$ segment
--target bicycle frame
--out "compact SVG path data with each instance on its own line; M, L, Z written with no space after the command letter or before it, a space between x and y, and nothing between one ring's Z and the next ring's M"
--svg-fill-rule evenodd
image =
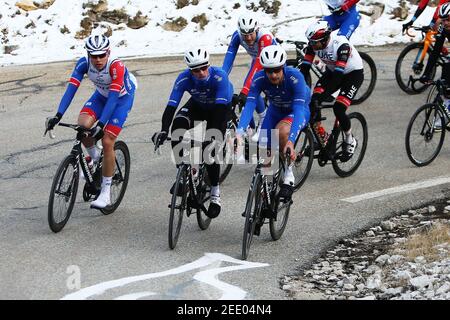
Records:
M435 104L441 108L441 110L449 122L450 120L450 112L444 104L444 101L442 97L444 95L443 88L443 84L441 80L437 80L435 83L436 86L438 91L438 96L437 94L433 102ZM446 127L445 126L446 130L450 131L450 128Z

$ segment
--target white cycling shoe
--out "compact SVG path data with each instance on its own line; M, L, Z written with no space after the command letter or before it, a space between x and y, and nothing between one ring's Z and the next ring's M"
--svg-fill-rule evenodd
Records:
M110 205L111 204L110 193L111 192L104 192L102 191L96 200L92 202L90 207L94 209L102 209Z

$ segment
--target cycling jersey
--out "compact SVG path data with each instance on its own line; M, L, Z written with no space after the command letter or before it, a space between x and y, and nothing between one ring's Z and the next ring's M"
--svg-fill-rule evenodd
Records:
M360 0L324 0L330 9L331 10L335 9L340 8L342 9L341 14L335 13L330 14L332 15L325 16L321 18L329 23L330 27L333 31L339 29L338 34L344 36L349 39L355 30L359 25L361 17L356 7L356 3Z
M285 118L292 123L289 136L289 140L294 143L299 133L308 123L310 114L308 105L310 98L310 90L305 81L303 76L296 68L288 67L283 67L284 77L281 85L272 85L264 70L259 71L255 74L247 100L246 104L242 112L237 131L242 134L249 123L256 105L256 99L263 91L269 102L268 110L261 129L269 130L274 129L279 121L272 121L274 117L281 120ZM270 133L267 134L268 144L270 146Z
M228 105L231 101L234 89L225 71L218 67L212 66L208 68L209 74L207 78L203 80L196 79L189 69L187 69L178 76L173 87L167 106L177 108L183 96L184 92L189 92L195 102L201 107L205 109L211 109L220 106Z
M430 0L421 0L418 5L418 7L414 15L411 20L413 22L420 16L425 9L428 4ZM432 19L431 24L433 26L437 20L439 16L438 11L439 11L439 7L443 4L449 2L449 0L440 0L438 5L435 11Z
M137 82L135 77L131 74L120 60L116 58L110 57L106 65L102 70L98 70L90 63L90 59L86 57L82 57L78 61L70 79L69 84L58 108L58 113L63 115L69 106L73 98L85 75L93 82L99 95L106 98L102 100L102 110L101 114L96 114L99 110L97 107L97 112L92 113L86 110L84 112L94 115L102 124L107 124L117 105L125 96L134 96L134 92L137 87ZM85 107L89 105L86 103Z
M247 52L252 58L252 64L250 69L246 77L242 91L244 94L248 94L253 76L258 71L262 69L262 67L259 60L259 56L262 49L270 45L277 44L273 36L270 32L264 30L258 29L256 39L254 45L250 47L244 40L242 36L239 31L235 31L233 35L229 46L226 54L224 60L222 68L229 74L232 69L233 63L240 45L244 47Z
M332 71L336 71L344 74L348 74L354 70L363 69L363 63L359 54L352 44L350 44L347 38L343 36L336 35L332 33L330 39L326 48L315 52L309 44L305 53L305 58L302 64L302 71L304 66L309 67L312 63L316 54L326 65L326 67Z

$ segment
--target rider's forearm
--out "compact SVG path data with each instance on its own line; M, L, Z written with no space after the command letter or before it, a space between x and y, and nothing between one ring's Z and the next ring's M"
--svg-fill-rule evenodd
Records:
M170 106L168 105L165 110L162 117L162 126L161 131L168 133L169 129L171 124L177 108L172 106Z
M61 116L64 115L64 114L71 103L77 91L78 87L71 83L69 83L65 93L62 98L57 111Z
M119 92L115 90L110 90L108 95L108 99L106 103L103 111L101 116L99 120L99 122L105 125L110 118L117 104L119 97L120 92Z
M345 1L343 5L340 7L344 10L347 11L359 2L359 0L349 0Z
M253 113L256 107L256 101L255 97L252 96L247 98L247 101L242 111L237 130L238 133L242 134L245 130L249 124L253 116Z
M293 120L290 131L288 140L294 143L298 135L300 130L304 128L309 121L310 117L310 111L308 106L303 102L304 103L294 103L293 107L294 111L294 115Z
M236 45L235 36L233 36L232 40L227 50L222 67L223 70L228 74L231 72L232 68L237 52L238 50L239 44L238 42Z

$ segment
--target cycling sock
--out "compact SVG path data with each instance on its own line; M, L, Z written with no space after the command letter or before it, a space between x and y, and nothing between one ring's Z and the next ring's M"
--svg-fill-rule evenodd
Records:
M292 166L289 166L285 172L284 177L283 184L293 185L295 181L295 178L293 172Z
M220 197L220 192L219 185L215 186L212 186L211 189L211 195L214 196Z
M349 144L353 142L353 138L351 132L351 128L349 131L345 132L345 142Z
M112 177L107 177L103 176L102 181L102 192L108 192L110 191L110 187L112 182Z
M266 110L265 109L262 113L258 113L259 119L259 127L261 127L264 120L266 114Z
M95 143L93 146L89 147L86 148L87 151L91 158L96 162L98 161L100 157L100 153L96 146L95 147Z

